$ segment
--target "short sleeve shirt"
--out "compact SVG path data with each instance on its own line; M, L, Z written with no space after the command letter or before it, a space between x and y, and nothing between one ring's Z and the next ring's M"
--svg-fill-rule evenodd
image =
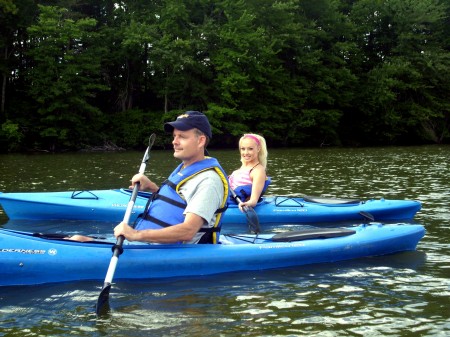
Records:
M224 194L224 187L221 178L215 170L211 169L194 176L181 186L179 192L186 201L187 206L183 214L192 213L204 218L204 227L213 227L215 223L217 215L214 213L221 207ZM190 243L197 243L204 233L198 232Z

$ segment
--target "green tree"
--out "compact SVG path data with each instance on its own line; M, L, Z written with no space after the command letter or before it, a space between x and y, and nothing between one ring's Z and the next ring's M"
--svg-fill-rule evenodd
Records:
M349 66L355 47L352 39L354 33L353 26L345 13L340 7L340 1L331 0L301 1L297 15L299 21L302 25L301 34L305 42L297 46L297 87L302 88L304 102L299 111L298 131L304 136L300 138L302 144L319 145L339 145L341 141L338 131L345 111L350 107L353 99L356 78Z
M288 116L296 112L291 109L299 99L298 92L288 69L283 67L284 60L280 56L285 56L287 38L296 39L297 28L292 10L296 8L292 3L284 4L265 1L221 1L216 3L215 11L211 13L211 19L214 23L206 35L209 45L209 58L214 76L213 91L208 107L210 116L222 134L236 136L248 131L259 132L270 138L284 141L286 127L293 121ZM234 137L230 140L235 143Z
M32 21L35 15L37 8L33 0L0 0L0 68L1 80L0 115L0 149L5 150L20 150L20 143L25 139L24 135L26 126L21 120L22 114L29 109L29 105L27 101L28 96L25 79L22 75L25 71L27 63L25 52L27 45L27 37L26 28Z
M102 138L97 130L101 130L103 116L100 110L92 103L97 92L107 89L100 81L100 62L99 55L102 55L101 47L98 47L99 36L94 30L96 23L94 19L80 19L76 21L65 17L66 9L48 6L39 6L40 13L38 22L28 29L32 45L28 53L33 62L33 66L28 75L31 85L30 92L33 98L39 103L38 114L33 120L38 120L36 125L43 142L42 146L53 150L59 147L73 147L88 143L95 137Z
M235 146L237 136L248 131L259 132L267 138L269 146L277 145L402 144L449 141L450 120L449 46L450 10L448 0L215 0L161 0L153 1L131 0L118 1L106 0L0 0L0 72L2 76L0 119L0 141L2 149L21 150L20 144L47 149L77 149L87 145L100 145L106 141L127 147L138 147L150 132L162 131L163 122L186 110L203 110L210 119L215 135L212 145Z
M254 94L258 96L256 84L264 75L260 72L255 77L255 68L265 61L262 50L266 41L263 37L264 31L254 23L255 15L248 11L244 1L219 1L213 14L216 18L215 30L209 30L206 38L209 42L209 57L214 75L214 98L209 104L216 120L220 117L221 122L227 129L221 129L227 133L238 134L244 129L246 124L250 124L262 114L258 112L255 116L256 105L250 110L246 110Z
M11 36L12 31L15 30L15 25L10 24L14 21L10 19L17 17L18 7L10 0L0 0L0 19L2 23L2 29L0 35L0 48L2 57L0 65L0 71L2 75L1 96L0 109L0 113L2 116L5 112L6 87L8 76L9 67L7 66L7 62L10 55L11 44L9 40ZM3 119L2 117L0 121Z
M352 17L358 28L358 43L365 52L359 65L361 85L360 98L361 122L366 133L380 141L395 143L404 139L408 142L424 138L440 143L448 135L450 116L448 93L450 88L448 76L450 55L441 45L444 27L442 23L446 17L448 9L442 2L434 0L407 0L374 1L360 0L353 6Z

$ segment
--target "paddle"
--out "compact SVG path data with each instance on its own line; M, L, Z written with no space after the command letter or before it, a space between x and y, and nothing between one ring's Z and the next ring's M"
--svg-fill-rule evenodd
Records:
M248 206L243 206L243 209L246 215L247 219L250 229L254 231L257 235L258 234L262 231L261 230L258 217L256 213L252 207ZM233 197L236 201L238 203L242 202L241 201L234 191L234 190L230 189Z
M96 306L96 312L97 316L107 313L109 310L109 295L112 281L118 261L119 257L123 251L122 246L125 238L121 234L117 239L115 246L113 248L113 253L104 282L102 290L98 298ZM131 197L129 202L127 206L123 221L127 223L129 222L134 205L139 189L139 183L136 183L133 189ZM142 174L145 172L146 165L149 158L150 150L153 144L156 137L155 134L152 134L149 139L149 144L143 157L142 162L139 169L139 173Z

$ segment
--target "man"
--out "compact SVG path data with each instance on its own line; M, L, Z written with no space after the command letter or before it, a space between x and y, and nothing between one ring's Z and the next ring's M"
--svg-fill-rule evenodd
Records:
M173 138L174 157L182 161L160 188L147 177L141 174L135 175L132 179L132 187L139 181L141 190L148 190L153 192L152 199L142 217L134 229L128 223L122 222L113 229L116 237L123 235L127 240L132 241L164 243L218 243L221 217L225 209L229 190L227 176L216 159L205 156L207 146L212 136L211 127L207 118L203 113L196 111L187 111L172 122L165 123L164 128L166 132L172 132Z

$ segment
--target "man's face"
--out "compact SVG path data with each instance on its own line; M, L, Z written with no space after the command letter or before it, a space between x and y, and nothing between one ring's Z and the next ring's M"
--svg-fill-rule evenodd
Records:
M182 160L185 164L189 164L202 158L203 157L204 149L206 138L204 135L200 135L193 129L186 131L182 131L174 128L173 135L173 140L172 142L174 150L174 157Z

